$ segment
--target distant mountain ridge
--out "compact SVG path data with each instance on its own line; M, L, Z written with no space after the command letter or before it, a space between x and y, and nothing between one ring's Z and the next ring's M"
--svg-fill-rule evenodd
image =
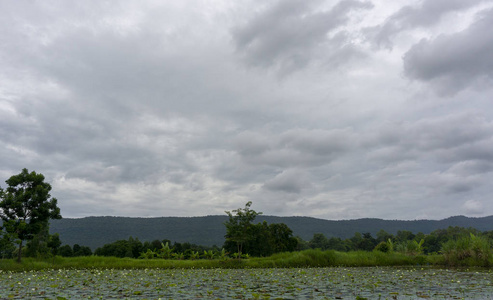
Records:
M220 247L224 244L225 227L224 222L228 220L228 216L205 216L201 217L169 217L147 218L115 217L88 217L77 219L71 219L51 220L50 225L50 233L59 233L63 244L77 244L87 246L94 249L117 240L127 239L131 236L142 241L147 241L168 239L174 242L187 242L195 244L209 246L216 245ZM315 233L321 233L328 237L339 237L344 239L352 237L355 232L365 233L369 232L375 237L377 232L383 229L388 233L395 234L400 230L407 230L415 233L422 232L426 234L438 229L445 229L450 226L469 227L475 228L481 231L488 231L493 230L493 216L474 218L462 216L456 216L441 220L416 220L412 221L388 220L368 218L351 220L341 220L337 221L320 219L309 217L289 217L267 216L261 215L256 218L255 222L284 223L292 229L295 236L299 236L305 240L310 240Z

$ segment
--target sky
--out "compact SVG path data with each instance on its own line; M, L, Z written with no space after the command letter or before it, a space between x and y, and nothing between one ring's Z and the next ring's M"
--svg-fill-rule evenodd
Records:
M223 215L252 201L251 208L266 215L311 217L334 220L369 218L412 220L417 219L441 219L457 215L476 217L493 215L493 38L493 0L294 0L86 1L0 1L0 187L6 188L5 180L25 169L44 174L64 218L95 216L151 217Z

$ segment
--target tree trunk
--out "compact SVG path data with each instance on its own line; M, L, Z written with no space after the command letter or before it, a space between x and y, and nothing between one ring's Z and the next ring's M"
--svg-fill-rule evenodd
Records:
M17 262L19 263L21 262L22 250L22 245L23 241L21 238L19 246L18 255Z

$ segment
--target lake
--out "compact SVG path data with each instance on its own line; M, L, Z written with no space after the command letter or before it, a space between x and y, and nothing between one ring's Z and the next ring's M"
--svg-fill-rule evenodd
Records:
M489 269L451 269L395 267L348 268L336 267L334 268L250 269L136 269L128 270L106 269L55 270L17 272L0 271L0 299L83 299L87 298L178 299L188 298L223 299L401 299L493 299L493 271Z

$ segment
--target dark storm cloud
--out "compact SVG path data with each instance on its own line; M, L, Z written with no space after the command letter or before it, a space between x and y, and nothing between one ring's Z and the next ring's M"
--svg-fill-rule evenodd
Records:
M409 30L422 27L428 27L437 24L441 21L442 17L451 12L461 11L474 6L486 0L472 0L468 1L456 0L424 0L418 5L408 5L401 8L395 13L390 16L383 24L370 29L370 32L374 32L374 39L378 46L383 46L388 48L392 48L392 44L391 40L397 35L403 31Z
M409 78L431 83L441 95L450 95L469 87L478 86L489 86L493 77L493 35L490 34L493 27L493 9L480 11L477 16L477 20L466 29L461 32L449 35L442 35L434 39L424 39L410 49L404 56L404 65L405 75Z
M237 51L244 56L248 64L255 66L276 67L283 74L303 67L315 60L323 60L329 58L330 64L336 64L347 61L351 56L356 55L357 50L352 47L345 32L341 29L348 23L350 13L356 10L369 9L373 7L370 2L351 0L337 2L330 10L316 10L323 2L314 0L306 1L289 0L287 1L278 1L259 14L248 23L233 30L233 35Z

